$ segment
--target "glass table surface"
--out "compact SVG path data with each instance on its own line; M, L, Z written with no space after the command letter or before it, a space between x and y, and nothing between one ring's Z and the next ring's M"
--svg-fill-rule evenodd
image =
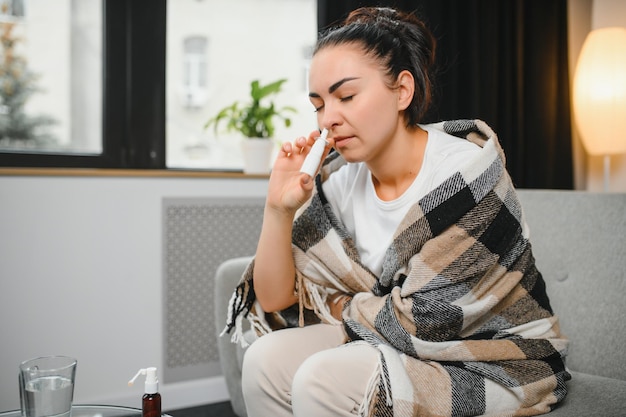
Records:
M141 417L142 413L141 409L137 408L105 405L72 405L71 417ZM0 417L21 417L21 410L13 410L15 411L0 412ZM166 414L161 415L165 417L171 417Z

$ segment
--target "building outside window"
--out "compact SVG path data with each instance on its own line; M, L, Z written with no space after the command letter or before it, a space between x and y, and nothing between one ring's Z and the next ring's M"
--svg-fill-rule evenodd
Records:
M206 103L207 93L207 87L206 83L207 75L207 38L200 36L190 36L183 41L184 55L183 61L184 67L184 74L182 94L182 101L187 108L200 108Z

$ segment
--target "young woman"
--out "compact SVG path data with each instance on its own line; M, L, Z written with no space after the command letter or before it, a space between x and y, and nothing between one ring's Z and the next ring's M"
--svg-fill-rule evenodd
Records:
M341 416L362 415L417 416L532 415L546 413L565 397L568 374L563 363L567 342L550 307L541 275L535 267L525 222L495 134L483 122L470 120L425 125L419 123L431 100L431 73L436 41L418 18L389 8L364 8L353 11L343 25L321 35L311 63L309 85L320 128L329 130L327 156L314 179L299 170L320 131L284 144L272 170L257 253L233 296L227 330L236 329L234 340L240 340L241 317L248 316L260 337L246 350L243 366L243 392L249 416Z

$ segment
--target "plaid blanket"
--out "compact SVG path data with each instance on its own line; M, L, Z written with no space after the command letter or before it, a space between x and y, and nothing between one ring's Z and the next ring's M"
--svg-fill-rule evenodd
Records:
M324 302L331 292L340 291L354 296L343 310L343 324L348 337L347 343L369 343L381 350L380 375L361 411L362 415L391 416L455 416L496 415L525 416L546 413L566 396L566 381L570 379L564 363L568 341L560 332L558 321L551 308L541 273L536 269L523 212L505 166L505 157L495 134L484 122L477 120L458 120L438 123L434 127L477 144L483 149L477 155L412 207L399 227L387 251L380 276L376 276L361 263L355 244L326 200L321 185L344 161L338 154L330 154L316 180L316 192L296 216L292 241L297 273L298 304L278 313L265 314L255 305L252 284L252 260L231 300L225 333L235 328L232 341L241 341L241 320L246 316L260 335L273 330L323 321L334 323Z

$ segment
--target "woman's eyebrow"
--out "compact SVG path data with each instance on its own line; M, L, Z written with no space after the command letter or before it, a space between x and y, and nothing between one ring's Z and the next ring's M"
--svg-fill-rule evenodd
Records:
M328 90L329 94L331 94L335 91L342 85L346 82L358 79L358 77L346 77L335 83L330 86ZM318 94L314 92L310 92L308 97L315 98L320 98L319 94Z

